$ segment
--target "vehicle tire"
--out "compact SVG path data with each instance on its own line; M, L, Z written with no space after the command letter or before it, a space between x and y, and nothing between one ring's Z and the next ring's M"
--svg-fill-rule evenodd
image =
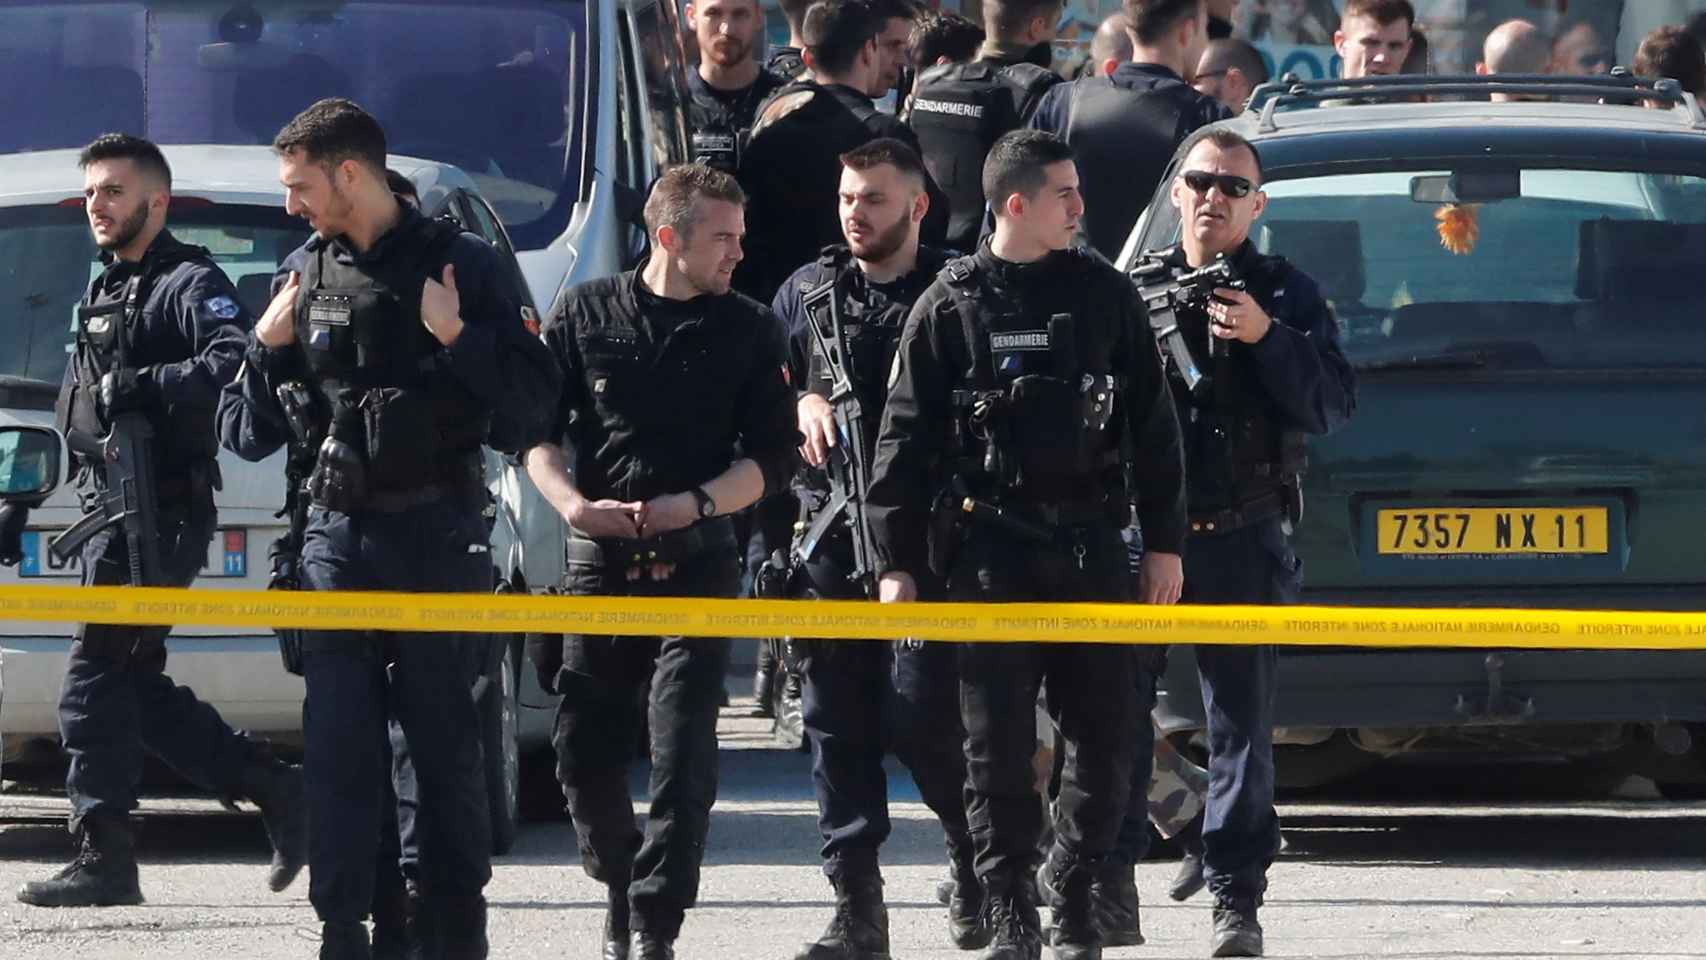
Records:
M515 649L506 637L493 636L493 641L507 644L505 650L478 706L481 719L484 774L487 789L493 855L501 855L511 851L516 840L520 821L521 761L518 737L518 667Z

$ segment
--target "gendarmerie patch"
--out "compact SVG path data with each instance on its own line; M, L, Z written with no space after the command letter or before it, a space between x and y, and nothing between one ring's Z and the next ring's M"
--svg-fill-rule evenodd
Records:
M997 353L1018 352L1049 351L1051 344L1049 330L1043 329L990 333L990 346L992 351Z

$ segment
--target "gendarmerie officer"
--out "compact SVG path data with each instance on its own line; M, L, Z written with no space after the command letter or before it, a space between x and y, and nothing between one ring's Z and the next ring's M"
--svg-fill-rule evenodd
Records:
M764 70L786 83L803 78L808 70L803 58L804 43L802 33L804 17L813 0L778 0L777 7L788 26L789 38L787 44L772 49L764 64Z
M1185 505L1179 429L1153 344L1143 337L1148 318L1131 282L1099 257L1071 246L1082 210L1072 150L1052 134L1017 130L997 141L985 166L984 187L996 210L994 236L975 256L953 260L913 308L897 355L868 499L885 602L914 598L918 570L946 571L948 599L963 601L1175 601L1180 587ZM1040 952L1040 926L1030 887L1043 821L1032 767L1038 687L1068 745L1055 816L1055 843L1036 880L1053 908L1056 958L1098 958L1100 939L1090 912L1090 882L1116 835L1134 777L1147 781L1149 722L1159 649L1060 643L971 644L962 653L960 686L969 775L968 815L995 940L991 960L1034 960ZM1134 584L1120 531L1132 521L1134 503L1150 548Z
M731 174L738 170L740 154L761 102L787 82L759 66L755 58L754 38L762 34L763 14L757 0L695 0L685 5L687 26L694 32L701 60L688 76L688 86L692 101L688 115L693 157Z
M145 586L187 587L203 567L217 521L213 494L219 485L213 417L219 390L240 364L244 336L252 322L234 287L204 248L180 243L166 228L173 179L165 157L153 143L129 135L107 134L90 143L79 156L89 228L108 265L90 285L78 311L75 343L56 406L57 426L89 438L105 438L121 418L140 413L152 435L146 442L155 484L139 507L154 514L156 544L135 543L115 525L88 538L80 551L83 585L131 585L139 572ZM48 880L24 884L17 899L40 906L92 906L142 903L129 814L135 807L145 753L152 754L202 789L257 803L274 847L268 886L278 892L288 886L303 864L305 833L301 772L272 760L264 749L227 725L213 708L165 674L167 626L84 624L73 639L59 703L60 734L70 762L65 785L79 850L72 863ZM86 508L117 492L99 460L79 452L75 470Z
M1315 282L1280 257L1260 255L1249 240L1250 227L1265 205L1260 159L1253 145L1233 132L1211 127L1195 136L1169 192L1183 225L1182 244L1157 255L1172 270L1195 269L1225 254L1248 290L1219 289L1205 310L1182 308L1178 316L1186 341L1209 377L1192 391L1174 362L1167 365L1184 432L1191 528L1183 598L1188 603L1284 604L1298 601L1302 568L1288 540L1302 510L1298 485L1304 464L1304 434L1325 434L1348 420L1355 406L1352 370L1339 349L1335 319ZM1195 651L1208 723L1210 786L1202 830L1205 878L1215 898L1213 956L1261 956L1263 944L1257 913L1280 836L1273 803L1272 731L1277 655L1273 646L1199 646ZM1211 338L1227 346L1223 354L1210 350Z
M737 290L768 303L786 278L823 248L841 241L834 199L840 175L839 155L870 140L889 136L917 149L917 138L905 124L876 108L873 100L894 87L906 62L913 9L905 0L824 0L811 6L804 19L805 55L813 77L783 86L762 106L741 163L740 182L749 199L747 255L735 274ZM923 228L925 241L940 240L946 228L946 205L932 181L932 209Z
M518 453L544 435L545 418L537 411L555 397L560 375L542 344L525 330L520 296L489 246L400 202L387 186L385 134L373 117L346 99L318 101L289 122L274 139L288 212L306 218L317 234L295 259L303 271L280 273L274 298L256 327L242 373L221 398L221 441L245 459L259 460L295 438L293 417L321 440L306 490L311 502L301 545L300 578L303 589L488 593L493 586L480 446ZM407 926L413 947L430 956L484 958L487 952L483 887L489 879L490 837L477 714L469 691L485 638L449 633L303 631L304 744L310 814L310 900L322 922L321 958L368 957L367 932L361 922L373 898L376 840L382 823L388 717L396 718L415 771L417 862L411 867Z
M734 597L741 574L729 514L788 484L797 461L794 398L783 379L781 338L769 309L729 289L741 253L744 196L734 178L703 164L668 169L654 187L644 211L653 250L642 268L577 285L554 308L544 337L567 375L552 440L527 452L528 476L569 524L567 591L577 595ZM669 636L645 638L576 634L532 650L542 684L563 695L552 742L587 874L609 888L604 960L668 960L696 891L717 776L716 716L729 656L728 639ZM640 720L632 705L650 679L651 808L644 837L635 825L627 777Z
M1133 43L1131 62L1119 65L1112 74L1087 76L1048 91L1030 122L1031 127L1054 132L1066 140L1077 154L1086 208L1084 226L1089 245L1110 259L1118 255L1138 217L1152 197L1178 145L1195 129L1231 115L1222 105L1191 87L1186 79L1198 63L1208 38L1205 0L1124 0L1123 8Z
M1047 50L1056 33L1063 6L1061 0L987 0L982 8L986 39L977 57L968 63L952 63L924 68L915 86L907 120L919 139L927 168L950 202L947 245L964 253L975 250L985 214L985 199L981 185L984 157L998 137L1025 124L1049 88L1064 81L1044 63L1040 65L1027 59L1040 45Z
M847 245L836 245L788 279L773 304L789 333L788 373L799 391L798 418L806 464L795 485L802 504L802 526L795 540L798 581L792 593L836 599L863 599L875 593L866 533L855 533L859 512L840 505L838 494L856 499L872 460L886 392L886 379L907 313L947 260L945 252L919 245L918 233L928 205L922 159L903 142L881 138L844 154L838 204ZM884 755L887 742L908 766L922 798L942 823L958 887L950 906L950 938L964 950L987 944L964 804L965 763L954 663L958 652L950 644L807 641L800 659L804 727L812 749L825 871L836 893L835 914L823 937L797 960L879 960L889 955L888 925L878 859L890 829ZM859 428L844 435L837 416ZM850 449L855 435L864 448Z

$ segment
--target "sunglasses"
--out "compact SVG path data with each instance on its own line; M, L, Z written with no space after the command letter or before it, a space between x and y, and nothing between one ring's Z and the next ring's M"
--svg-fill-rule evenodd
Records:
M1200 196L1206 194L1211 187L1218 187L1225 197L1242 198L1248 196L1254 188L1251 181L1240 176L1211 173L1193 170L1185 172L1182 176L1185 185Z

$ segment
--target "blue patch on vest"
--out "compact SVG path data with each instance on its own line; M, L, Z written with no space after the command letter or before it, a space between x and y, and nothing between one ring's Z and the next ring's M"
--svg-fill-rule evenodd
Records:
M241 308L237 302L228 296L217 296L206 301L204 305L209 314L217 318L225 320L233 319L238 316Z

